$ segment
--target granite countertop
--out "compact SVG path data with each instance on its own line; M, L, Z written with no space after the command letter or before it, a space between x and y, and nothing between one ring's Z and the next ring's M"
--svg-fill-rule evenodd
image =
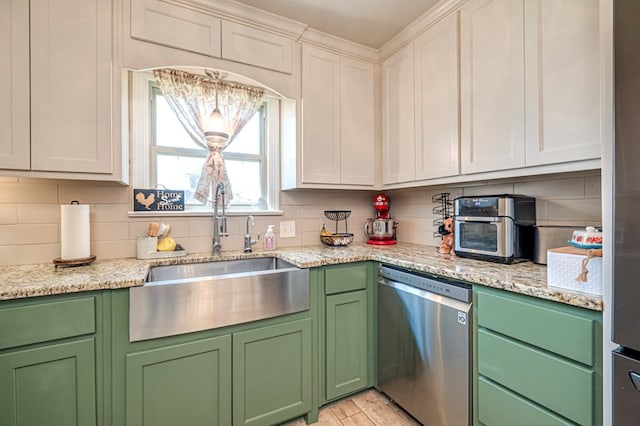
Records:
M150 266L265 257L276 257L302 268L308 268L334 264L371 260L466 281L478 284L599 311L603 309L602 296L549 287L546 282L546 267L528 262L511 265L504 265L439 254L436 247L405 243L399 243L393 246L372 246L364 244L353 244L347 247L306 246L279 249L274 251L258 251L248 254L240 252L226 252L216 255L210 253L192 254L183 257L148 260L125 259L99 260L90 265L70 268L57 268L52 264L21 265L0 267L0 300L13 299L93 290L125 288L143 285Z

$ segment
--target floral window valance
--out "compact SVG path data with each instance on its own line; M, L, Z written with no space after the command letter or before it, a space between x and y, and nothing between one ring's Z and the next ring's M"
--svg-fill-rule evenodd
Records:
M223 181L227 195L226 200L231 201L233 194L225 166L222 152L230 143L262 105L264 93L263 89L238 83L173 69L161 69L153 71L158 85L169 105L185 129L197 145L210 151L204 163L194 197L202 203L213 202L210 195L211 189L219 183ZM229 138L207 138L205 131L209 120L217 105L226 123Z

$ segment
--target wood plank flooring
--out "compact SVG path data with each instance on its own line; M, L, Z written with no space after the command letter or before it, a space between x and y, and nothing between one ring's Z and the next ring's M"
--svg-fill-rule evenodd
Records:
M420 424L396 405L375 389L371 389L323 407L320 411L319 414L318 422L311 425L318 426L417 426ZM287 426L302 426L306 425L305 421L301 418L285 424Z

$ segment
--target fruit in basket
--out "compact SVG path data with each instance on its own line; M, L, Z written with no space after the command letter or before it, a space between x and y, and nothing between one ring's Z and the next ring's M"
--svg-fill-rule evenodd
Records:
M320 230L320 235L323 236L329 236L333 234L328 231L327 231L325 226L324 223L321 232Z

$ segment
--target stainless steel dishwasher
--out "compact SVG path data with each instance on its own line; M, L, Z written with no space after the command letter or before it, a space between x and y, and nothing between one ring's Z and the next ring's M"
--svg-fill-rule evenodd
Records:
M470 424L471 380L471 285L447 279L380 265L378 287L378 388L419 421L427 426L458 426Z

